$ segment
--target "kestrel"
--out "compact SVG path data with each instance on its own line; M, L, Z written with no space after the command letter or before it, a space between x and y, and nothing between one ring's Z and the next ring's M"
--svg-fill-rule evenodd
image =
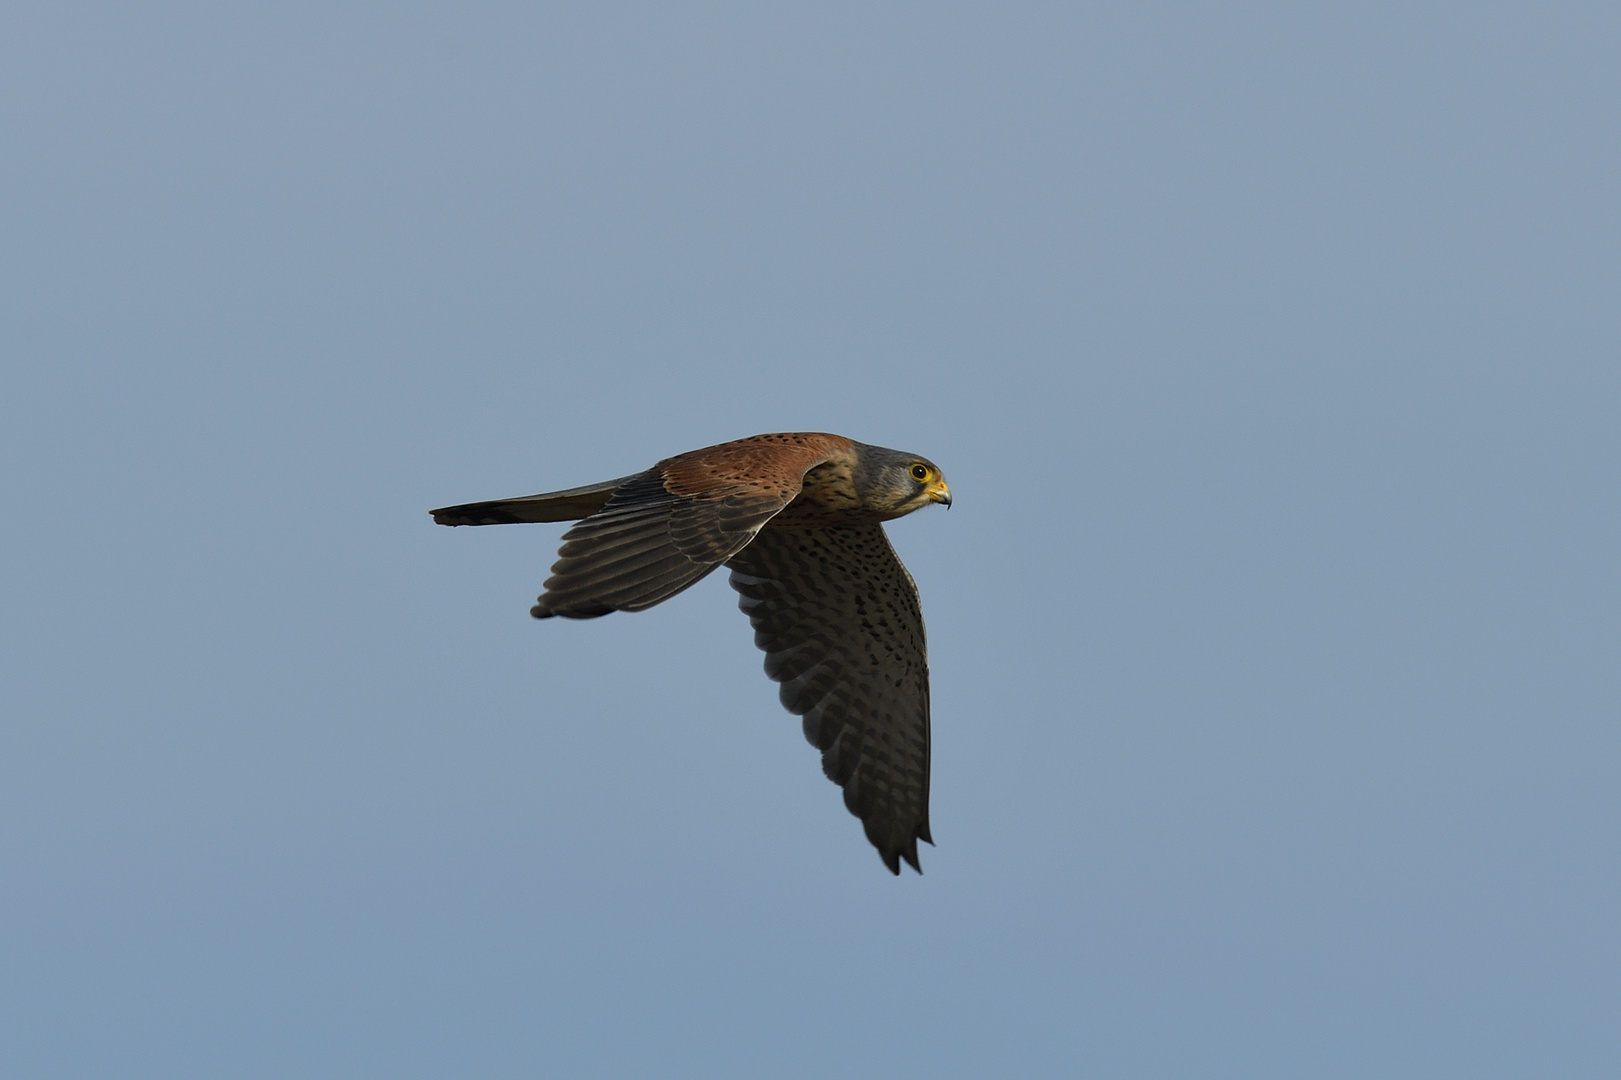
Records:
M925 636L916 586L891 546L880 523L952 498L940 470L926 458L822 433L761 434L665 459L643 473L569 490L432 510L435 522L450 526L572 521L532 616L582 618L649 608L684 590L724 563L765 656L765 672L781 685L781 704L803 719L806 738L821 751L824 775L842 787L845 801L892 874L903 859L920 872L916 841L932 842L928 821L930 722Z

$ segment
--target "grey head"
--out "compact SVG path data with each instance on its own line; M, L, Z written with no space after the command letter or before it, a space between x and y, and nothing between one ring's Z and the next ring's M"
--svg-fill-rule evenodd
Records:
M932 503L951 504L951 495L940 469L927 458L915 454L856 442L856 464L853 481L863 506L887 519L903 516Z

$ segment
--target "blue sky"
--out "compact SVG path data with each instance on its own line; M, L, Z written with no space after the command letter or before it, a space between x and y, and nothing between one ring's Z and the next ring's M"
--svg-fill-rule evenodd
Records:
M1619 480L1621 393L1621 18L1610 5L931 5L226 8L13 6L0 15L0 442L10 523L0 536L0 1072L28 1077L983 1077L1597 1077L1621 1070ZM922 591L934 677L934 837L921 877L885 873L768 681L721 575L649 612L578 623L528 618L561 527L434 528L428 507L578 485L633 472L668 454L757 432L808 428L923 453L944 467L956 502L890 527Z

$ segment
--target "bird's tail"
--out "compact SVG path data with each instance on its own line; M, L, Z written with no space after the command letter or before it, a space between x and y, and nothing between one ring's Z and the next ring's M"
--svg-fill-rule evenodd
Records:
M591 485L560 491L513 498L449 506L429 511L436 523L449 526L571 521L582 519L602 508L614 490L634 477L626 477Z

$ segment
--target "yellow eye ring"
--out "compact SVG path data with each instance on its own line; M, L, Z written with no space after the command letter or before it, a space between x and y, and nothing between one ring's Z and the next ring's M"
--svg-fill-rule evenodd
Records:
M930 471L926 465L919 463L911 466L910 471L911 476L916 480L920 482L926 481L929 477Z

